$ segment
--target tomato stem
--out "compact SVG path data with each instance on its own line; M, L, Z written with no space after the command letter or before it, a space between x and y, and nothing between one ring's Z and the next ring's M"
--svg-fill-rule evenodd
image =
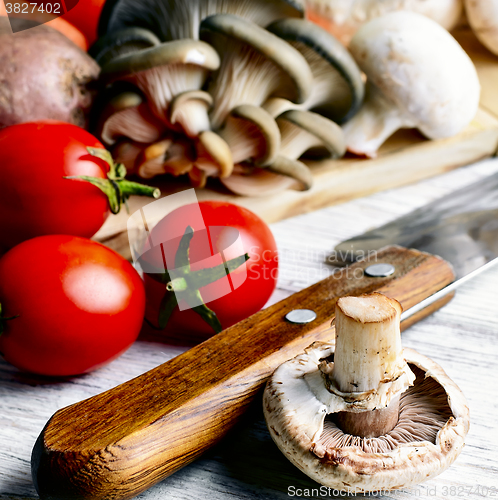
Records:
M206 305L199 290L203 287L225 277L246 262L250 258L247 253L210 268L191 272L189 254L190 244L194 234L193 228L188 226L185 231L175 255L175 265L176 269L167 271L168 277L172 274L177 275L166 283L166 293L161 303L158 322L160 328L164 329L174 309L180 300L184 300L194 312L200 315L202 319L208 323L217 334L222 330L222 326L215 312Z
M121 207L131 195L148 196L156 199L160 197L160 190L156 188L125 179L126 173L126 169L124 165L115 163L109 151L103 149L87 147L87 150L89 154L106 162L109 166L109 171L107 174L107 179L103 179L89 176L66 176L65 179L76 180L80 180L88 182L97 187L108 197L110 209L113 214L119 213Z
M166 287L167 291L172 292L181 292L186 290L188 285L187 286L187 282L184 277L180 277L174 279L168 283L167 283Z
M19 317L19 315L14 316L10 317L3 317L2 314L2 306L0 302L0 335L3 334L5 327L4 321L9 321L15 319Z

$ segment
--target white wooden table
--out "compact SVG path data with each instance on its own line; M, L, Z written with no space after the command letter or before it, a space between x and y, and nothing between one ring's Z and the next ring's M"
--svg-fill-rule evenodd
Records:
M498 267L474 280L460 290L450 304L403 334L404 345L418 350L439 362L466 394L471 409L471 427L466 446L458 460L442 475L419 486L386 494L385 498L406 499L414 497L443 499L462 498L481 499L498 497ZM37 499L30 473L30 455L34 441L51 415L58 409L112 387L179 354L185 348L139 340L122 357L96 372L64 382L49 382L22 373L0 360L0 499ZM375 195L280 222L272 226L280 251L280 280L272 302L331 274L332 270L324 261L339 241L391 220L451 191L498 170L498 159L455 171L415 185ZM254 406L244 422L219 445L199 460L137 497L144 500L207 500L311 498L334 498L287 462L274 445L265 427L259 406Z

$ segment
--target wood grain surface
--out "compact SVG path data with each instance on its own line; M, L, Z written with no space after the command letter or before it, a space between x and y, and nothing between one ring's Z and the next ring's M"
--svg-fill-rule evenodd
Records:
M404 331L402 341L404 346L413 348L435 360L462 389L468 400L471 413L471 427L463 452L454 464L440 476L415 487L391 492L380 492L373 498L401 500L428 498L440 500L466 499L477 500L498 498L498 400L495 382L498 378L498 267L464 286L449 304L434 314ZM59 409L93 396L141 374L184 352L192 344L141 335L138 341L120 358L92 373L68 379L47 379L22 373L0 358L0 500L34 500L38 498L31 479L30 460L33 444L51 415ZM331 275L335 271L327 259L337 243L374 227L382 225L446 194L492 174L498 172L498 160L491 160L468 166L422 182L333 206L270 225L279 247L279 282L271 302L276 302ZM320 486L305 476L287 461L272 442L265 426L258 397L237 426L214 448L208 451L200 458L138 496L139 500L265 500L345 498L334 492L320 491Z
M268 377L283 362L297 355L313 342L333 339L333 333L327 330L333 317L336 300L341 296L379 291L400 301L405 310L453 281L454 277L450 266L439 258L413 250L391 247L375 254L375 262L388 262L395 266L396 272L390 278L371 278L363 274L363 269L372 263L367 261L357 263L316 284L281 301L217 335L170 361L114 389L59 411L52 417L35 445L32 464L35 483L42 499L128 499L189 463L221 439L236 423ZM318 319L306 325L292 325L284 319L286 313L297 308L313 309Z

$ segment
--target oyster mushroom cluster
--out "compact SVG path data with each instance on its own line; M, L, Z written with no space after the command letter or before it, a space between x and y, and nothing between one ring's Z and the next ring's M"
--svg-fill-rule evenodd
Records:
M435 362L411 349L402 349L400 335L400 303L378 293L369 295L340 298L336 306L336 343L315 343L302 354L280 366L269 380L264 395L264 414L272 438L288 459L311 478L328 487L353 493L393 490L413 485L431 478L445 470L460 455L469 426L469 412L464 394Z
M102 90L96 120L97 133L116 159L142 178L150 178L159 174L187 175L194 187L204 187L208 177L217 177L233 192L244 195L265 195L288 188L309 189L312 183L311 170L299 159L306 154L318 157L340 158L345 151L343 132L339 125L353 116L362 103L364 88L360 70L349 53L333 36L303 18L303 6L294 0L199 0L184 2L169 0L149 0L141 4L132 0L119 0L105 4L100 23L101 37L89 51L100 65Z

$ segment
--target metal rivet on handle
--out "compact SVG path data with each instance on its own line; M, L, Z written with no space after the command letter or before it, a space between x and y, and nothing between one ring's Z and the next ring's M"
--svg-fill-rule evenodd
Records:
M395 272L395 268L393 265L386 263L377 263L379 264L374 264L367 267L364 272L366 276L373 277L386 277L391 276Z
M313 310L305 309L295 309L286 314L285 319L291 323L300 324L305 324L311 322L316 319L317 315Z

